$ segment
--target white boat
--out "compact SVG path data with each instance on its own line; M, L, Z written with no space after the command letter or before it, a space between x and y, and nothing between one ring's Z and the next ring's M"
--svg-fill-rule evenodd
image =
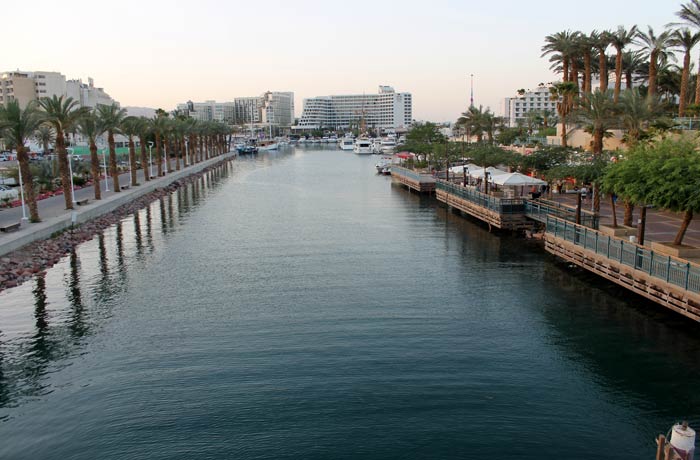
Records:
M383 157L375 166L377 173L381 174L385 174L384 170L390 169L390 167L392 162L391 158L385 157Z
M372 153L374 154L378 154L382 153L381 148L381 139L377 138L373 138L375 139L372 139Z
M270 140L266 140L264 141L260 141L257 146L259 151L269 151L278 150L279 146L279 143Z
M373 153L372 143L369 139L365 138L358 138L355 142L353 148L353 152L357 154L364 155L368 155Z
M344 137L339 140L338 144L340 149L343 150L349 151L354 149L354 145L355 141L352 137Z
M391 136L381 140L380 149L382 153L393 153L393 152L397 145L397 142L395 138L396 137L391 137Z

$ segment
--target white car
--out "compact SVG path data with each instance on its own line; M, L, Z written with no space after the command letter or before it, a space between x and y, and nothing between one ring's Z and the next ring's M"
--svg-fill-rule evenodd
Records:
M18 198L19 192L18 190L8 186L4 185L0 185L0 200L8 199L13 200Z

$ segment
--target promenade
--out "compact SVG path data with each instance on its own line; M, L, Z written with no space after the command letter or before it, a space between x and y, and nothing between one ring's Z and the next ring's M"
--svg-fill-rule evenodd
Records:
M54 233L70 227L73 222L73 212L75 212L75 224L83 223L112 211L120 206L157 189L165 187L175 181L202 170L225 159L236 156L236 152L229 152L178 170L173 170L165 176L156 178L146 182L142 170L137 170L138 186L132 187L117 193L112 189L112 182L109 178L110 192L105 191L105 180L101 181L102 199L98 201L93 199L95 190L90 186L75 191L75 200L79 201L86 198L90 201L84 206L75 205L73 210L65 210L65 200L63 195L52 197L38 201L39 213L42 221L38 223L31 223L22 220L22 207L0 209L0 227L21 222L21 226L18 230L8 233L0 233L0 255L4 255L32 242L48 238ZM120 185L130 185L130 172L120 174Z

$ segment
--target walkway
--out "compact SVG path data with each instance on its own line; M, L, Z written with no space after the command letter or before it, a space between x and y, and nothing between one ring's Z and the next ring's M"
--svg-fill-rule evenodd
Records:
M138 171L137 178L141 185L116 193L112 189L111 178L109 183L110 191L105 193L104 187L105 181L101 181L102 193L102 199L98 201L94 200L94 190L92 186L75 191L75 200L80 200L86 198L90 200L88 205L74 207L76 223L82 223L109 212L124 204L150 192L158 188L164 187L177 180L199 171L226 158L235 157L234 151L184 168L179 171L174 170L165 176L145 182L142 169ZM53 233L70 227L71 223L72 211L65 209L65 197L61 195L38 201L39 211L42 222L38 223L30 223L26 221L21 221L22 213L21 207L0 210L0 226L21 222L20 230L9 233L0 233L0 255L6 254L32 242L50 237ZM130 172L120 174L120 185L130 184Z

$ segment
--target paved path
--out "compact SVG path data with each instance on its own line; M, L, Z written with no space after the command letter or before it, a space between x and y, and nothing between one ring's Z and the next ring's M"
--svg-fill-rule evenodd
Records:
M645 241L673 241L682 221L682 214L667 211L648 208L645 235ZM683 243L684 244L700 247L700 217L693 218L684 238ZM612 212L609 197L605 196L601 201L601 224L606 225L611 225L612 221ZM549 199L567 204L576 207L576 194L567 194L559 195L555 193ZM616 206L616 211L618 224L622 225L624 214L624 205L619 199ZM635 227L639 214L639 207L635 207L634 211L633 220ZM583 202L583 208L587 210L591 210L591 201L587 200Z
M31 223L22 220L22 207L0 210L0 226L21 222L20 228L16 231L9 233L0 233L0 255L10 252L30 242L46 238L56 231L69 227L71 223L71 210L65 210L65 197L61 195L38 201L39 213L42 223ZM105 181L101 181L102 199L98 201L93 199L95 190L90 186L75 191L75 200L89 198L89 203L84 206L75 206L76 218L76 223L82 223L111 211L126 203L160 187L164 187L174 181L201 170L208 166L228 157L233 157L236 153L229 153L182 169L178 171L173 170L166 176L154 179L148 182L144 182L143 171L139 170L137 176L140 185L117 193L113 192L111 177L109 181L110 192L104 192ZM130 172L120 174L120 184L125 185L130 184Z

